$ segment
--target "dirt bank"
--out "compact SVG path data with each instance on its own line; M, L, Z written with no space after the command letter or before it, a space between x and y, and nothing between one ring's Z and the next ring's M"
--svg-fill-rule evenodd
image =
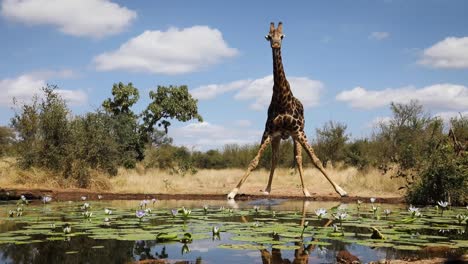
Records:
M2 188L0 191L0 200L12 200L19 199L20 195L24 195L31 200L37 200L46 195L50 196L55 200L59 201L80 200L82 196L86 196L89 200L98 200L99 194L103 200L137 200L154 198L164 200L172 199L183 200L225 200L227 194L183 194L155 193L138 193L96 192L83 189L40 189ZM266 195L244 194L236 195L236 200L251 200L268 198L277 199L307 200L314 201L332 201L353 202L358 200L369 201L370 197L356 196L340 197L334 194L323 195L316 195L312 197L306 198L302 196L294 195L274 195L264 196ZM378 198L377 196L377 201L381 203L404 203L403 197L388 197Z

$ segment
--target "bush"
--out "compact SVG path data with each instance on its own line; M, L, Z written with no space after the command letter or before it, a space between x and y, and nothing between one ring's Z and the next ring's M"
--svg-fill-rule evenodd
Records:
M12 153L12 147L14 140L14 134L12 129L8 127L0 126L0 157L5 156Z

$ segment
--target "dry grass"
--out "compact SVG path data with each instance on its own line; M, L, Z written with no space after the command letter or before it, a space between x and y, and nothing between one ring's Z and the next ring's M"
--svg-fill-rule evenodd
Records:
M117 176L111 179L112 190L118 192L157 193L195 193L226 194L234 187L243 175L244 170L238 169L206 170L200 170L196 175L171 175L167 172L156 169L144 169L140 167L134 170L120 170ZM351 195L389 197L403 195L398 189L402 184L401 180L390 179L390 177L382 174L377 170L370 170L363 174L353 167L346 169L327 169L333 180ZM272 194L283 194L302 195L299 174L289 169L280 168L276 170L272 186ZM311 193L323 195L335 192L329 182L322 176L318 170L309 168L305 170L305 183ZM255 194L265 187L268 181L269 171L259 170L253 172L241 188L241 192Z
M226 194L236 185L244 173L243 169L199 170L197 174L183 176L156 169L145 169L139 164L135 170L120 169L117 176L110 178L101 174L93 173L89 189L95 191L108 191L128 193L178 193L207 194ZM333 180L351 195L388 197L404 195L398 188L403 184L401 180L392 179L387 175L383 175L377 170L371 169L363 173L354 168L338 169L328 167L327 171ZM74 179L65 179L60 175L37 169L24 170L18 169L13 158L2 158L0 162L0 186L11 188L50 188L55 189L76 188L77 184ZM278 168L275 173L272 188L272 194L295 195L302 196L299 174L290 169ZM325 178L316 169L309 168L305 169L305 184L311 194L320 195L334 194L334 190ZM241 188L240 193L258 194L261 189L265 188L268 180L269 170L258 170L253 172Z

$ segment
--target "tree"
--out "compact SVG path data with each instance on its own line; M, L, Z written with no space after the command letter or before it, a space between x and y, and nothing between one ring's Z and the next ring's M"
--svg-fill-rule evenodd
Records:
M109 98L103 102L102 106L113 118L115 122L111 122L113 132L115 133L120 155L119 164L123 165L127 168L134 168L137 160L142 160L144 157L144 146L145 142L140 130L138 122L138 116L130 109L139 100L139 93L137 88L131 83L124 85L121 81L117 84L114 84L112 90L113 98Z
M167 134L168 128L171 124L169 120L174 119L184 122L188 121L192 119L196 119L201 122L203 121L202 116L198 114L197 100L192 97L188 90L187 86L184 85L180 86L171 86L167 87L163 86L158 86L156 91L150 91L149 96L152 101L144 111L142 114L143 118L143 124L144 130L148 133L152 133L155 126L162 127Z
M112 113L116 116L122 114L127 114L134 115L131 108L139 99L139 93L137 88L132 86L134 85L131 82L125 85L121 82L117 83L119 84L114 84L112 88L112 92L113 98L109 98L104 101L102 105L106 111Z
M5 155L9 153L11 149L12 145L14 141L14 134L12 129L8 127L4 126L0 126L0 157Z
M322 129L318 128L316 131L317 135L316 148L317 154L321 160L324 164L328 161L336 162L339 161L343 161L345 158L345 147L349 137L346 133L347 125L337 122L330 121L324 125Z

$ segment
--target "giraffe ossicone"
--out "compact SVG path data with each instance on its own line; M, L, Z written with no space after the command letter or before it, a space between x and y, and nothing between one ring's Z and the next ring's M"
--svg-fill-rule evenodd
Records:
M279 147L281 139L293 138L294 146L294 154L300 177L303 193L306 198L311 196L304 184L302 162L302 148L304 148L316 168L323 174L333 187L338 194L343 197L347 195L346 191L336 184L327 174L321 162L308 142L304 130L305 121L303 105L297 98L293 96L289 83L286 78L282 62L281 51L282 41L284 37L282 22L278 23L276 30L273 21L270 25L269 33L265 37L269 42L272 49L273 57L273 77L274 81L272 98L268 110L268 115L260 147L256 155L249 165L245 173L237 185L228 195L228 199L234 199L242 185L251 173L257 166L261 156L270 143L272 146L272 163L268 182L266 187L262 192L267 195L270 194L274 173L278 159Z

